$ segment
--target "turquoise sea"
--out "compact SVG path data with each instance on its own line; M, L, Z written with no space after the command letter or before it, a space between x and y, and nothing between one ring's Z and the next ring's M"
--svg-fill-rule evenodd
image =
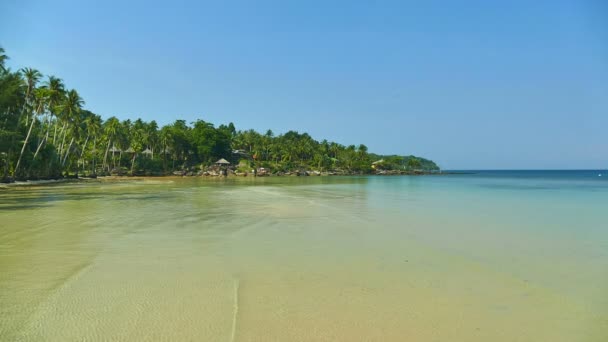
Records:
M5 341L204 341L608 341L608 170L585 171L468 171L457 174L426 176L287 177L210 179L190 178L113 179L50 185L0 188L0 340Z

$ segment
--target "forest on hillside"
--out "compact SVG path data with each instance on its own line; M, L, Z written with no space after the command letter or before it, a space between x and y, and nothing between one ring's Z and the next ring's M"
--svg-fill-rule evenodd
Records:
M67 88L62 79L54 76L45 76L35 68L23 68L13 72L6 65L7 55L0 47L0 177L2 181L57 178L69 176L121 174L134 175L164 175L179 171L198 171L212 165L220 158L226 159L237 169L265 168L271 173L311 170L341 174L365 174L396 170L415 172L435 171L439 169L433 161L413 156L383 156L370 153L364 144L347 146L325 140L317 141L308 134L291 131L276 136L271 130L261 133L251 130L237 130L233 123L218 126L200 119L191 123L182 120L160 127L155 121L123 120L113 117L104 120L98 115L86 109L84 101L76 90Z

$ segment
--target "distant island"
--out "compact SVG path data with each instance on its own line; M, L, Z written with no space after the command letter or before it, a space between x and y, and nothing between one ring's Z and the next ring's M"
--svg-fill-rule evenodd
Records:
M368 148L363 144L346 146L325 140L317 141L308 134L294 131L276 135L270 130L260 133L253 130L237 130L233 123L216 127L211 123L200 120L188 124L183 119L161 127L154 121L146 122L140 119L133 121L111 117L104 121L99 115L83 108L84 102L76 90L67 89L60 78L49 76L44 79L37 69L24 68L14 72L7 68L5 51L0 47L0 179L4 182L15 180L55 179L65 177L108 175L131 175L154 176L175 174L184 175L216 175L223 172L238 175L278 175L423 174L435 172L440 169L433 161L415 156L379 155L368 152Z

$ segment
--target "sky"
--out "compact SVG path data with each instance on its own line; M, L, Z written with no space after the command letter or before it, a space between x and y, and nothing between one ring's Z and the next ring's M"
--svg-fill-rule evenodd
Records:
M365 143L371 152L383 154L412 154L430 158L446 169L608 169L608 3L601 0L421 1L289 1L138 1L0 0L0 45L6 49L10 68L35 67L45 74L61 77L69 88L77 89L86 102L86 108L104 117L155 119L161 126L182 118L189 122L201 119L217 124L232 122L240 129L273 130L276 134L294 130L347 145Z

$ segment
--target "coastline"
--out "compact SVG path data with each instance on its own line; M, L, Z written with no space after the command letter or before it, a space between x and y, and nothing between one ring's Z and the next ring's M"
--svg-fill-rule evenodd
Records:
M316 174L312 173L301 175L296 173L277 175L273 174L269 175L238 174L230 173L226 176L216 175L200 175L196 174L190 175L186 174L182 175L171 174L165 175L157 175L135 176L119 175L99 176L95 178L87 177L50 179L46 180L34 180L16 181L5 183L0 182L0 189L7 188L54 185L56 184L90 182L96 182L98 183L116 181L140 181L164 179L170 180L174 179L195 178L211 180L251 178L261 178L312 177L342 177L365 176L376 176L380 177L393 176L437 176L459 174L458 172L400 172L398 173L379 173L367 174L345 173L341 174L323 173Z

